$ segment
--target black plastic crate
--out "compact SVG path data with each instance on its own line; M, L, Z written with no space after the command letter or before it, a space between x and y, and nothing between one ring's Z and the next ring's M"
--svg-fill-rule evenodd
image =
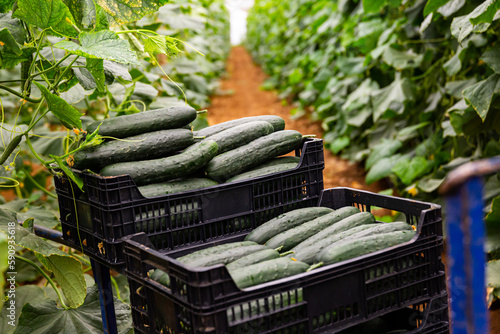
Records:
M55 178L55 185L59 203L60 215L64 239L73 246L93 258L108 265L117 267L124 264L122 237L140 232L146 232L156 249L185 252L201 247L208 242L221 239L225 241L240 238L262 223L284 212L297 208L314 206L318 201L323 185L323 172L324 166L323 143L321 139L304 139L303 148L294 153L301 158L297 168L248 180L219 185L203 189L151 198L144 198L129 175L110 177L104 177L88 172L74 171L84 182L83 193L74 183L64 176Z
M376 206L405 213L407 222L417 226L417 235L409 242L340 263L330 265L308 272L241 290L236 287L225 266L221 265L205 268L189 268L174 259L179 252L157 252L144 233L137 234L125 238L126 273L129 279L134 325L137 333L310 333L335 332L400 309L427 301L446 292L444 268L440 257L443 247L441 209L438 205L376 194L348 188L336 188L323 191L319 205L336 209L345 206L355 206L364 211L371 211ZM159 268L170 275L170 287L163 286L148 277L147 272L153 268ZM203 248L212 246L217 243L207 242Z

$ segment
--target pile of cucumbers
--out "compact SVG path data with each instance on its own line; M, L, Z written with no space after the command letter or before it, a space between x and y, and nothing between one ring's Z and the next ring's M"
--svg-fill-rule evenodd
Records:
M147 197L151 197L209 187L222 183L239 181L296 168L300 157L279 157L302 147L303 136L295 130L284 130L285 122L280 116L268 115L241 118L222 123L193 132L189 124L197 118L196 110L188 106L157 109L98 121L89 125L87 129L88 134L96 131L106 140L100 145L76 152L73 156L73 167L77 169L88 169L103 176L113 176L129 174L138 186L141 193Z
M370 212L362 212L356 207L348 206L335 210L325 207L302 208L285 213L259 226L246 236L244 241L225 244L212 247L192 253L176 259L186 265L193 267L205 267L224 263L238 288L244 288L309 271L324 265L340 262L403 243L411 240L416 232L413 226L405 222L379 223ZM168 274L157 270L151 272L150 277L163 284L168 283Z

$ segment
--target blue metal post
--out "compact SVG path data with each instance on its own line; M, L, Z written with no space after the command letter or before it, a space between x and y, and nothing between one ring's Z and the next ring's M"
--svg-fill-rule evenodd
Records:
M92 259L91 258L91 263L93 271L95 281L98 287L102 319L104 331L105 334L117 334L116 316L114 307L112 287L111 282L109 268L104 265L99 263Z

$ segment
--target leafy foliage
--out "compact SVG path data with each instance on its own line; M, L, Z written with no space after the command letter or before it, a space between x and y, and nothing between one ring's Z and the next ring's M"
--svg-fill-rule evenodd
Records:
M498 106L500 91L499 77L500 55L498 39L500 35L500 1L496 0L360 1L349 0L327 1L300 0L291 2L272 0L258 0L249 15L246 45L254 58L270 76L265 85L268 89L278 89L283 97L293 99L299 110L312 110L311 118L322 121L325 132L325 147L349 160L365 162L367 184L388 176L400 194L431 201L436 199L436 191L450 170L468 161L500 155L500 110ZM485 196L487 221L495 221L498 216L498 201Z

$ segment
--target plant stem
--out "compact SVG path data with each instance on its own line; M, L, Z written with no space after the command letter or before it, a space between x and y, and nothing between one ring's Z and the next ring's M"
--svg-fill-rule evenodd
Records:
M29 147L36 159L38 159L43 165L47 166L49 163L39 156L38 154L33 147L30 139L28 134L25 135L26 140L26 144L27 143Z
M7 91L12 94L17 96L20 97L20 98L33 103L38 103L42 101L42 99L35 99L27 97L25 97L20 93L6 86L2 85L0 85L0 89L6 90Z
M25 173L27 177L38 189L42 191L49 196L57 199L57 196L51 192L46 189L41 185L31 176L29 172L25 170Z
M110 276L110 279L115 289L116 295L119 300L123 301L121 297L121 295L119 289L118 284L116 280L113 276Z
M18 255L15 255L16 260L20 260L21 261L29 264L33 266L36 270L40 272L53 288L58 296L61 304L64 309L70 309L65 303L62 295L60 291L56 286L54 281L50 278L50 276L45 273L42 268L32 261L28 259Z
M70 56L72 55L68 53L67 55L66 55L62 58L55 64L51 67L47 69L41 71L33 74L29 77L32 78L33 78L37 76L41 75L50 71L54 69L59 66L62 62Z

